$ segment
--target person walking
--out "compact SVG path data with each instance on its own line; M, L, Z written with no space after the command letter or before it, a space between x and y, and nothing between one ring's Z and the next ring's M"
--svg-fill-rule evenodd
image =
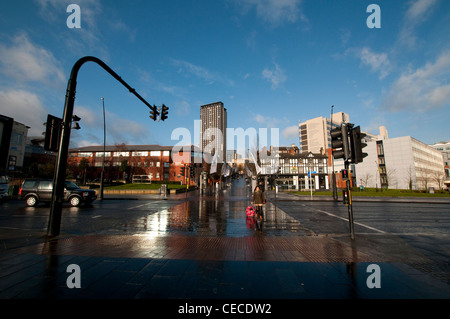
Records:
M253 194L252 203L255 207L255 216L257 220L257 222L259 218L259 221L263 221L263 206L266 202L265 196L263 191L261 190L259 186L256 186L255 190Z

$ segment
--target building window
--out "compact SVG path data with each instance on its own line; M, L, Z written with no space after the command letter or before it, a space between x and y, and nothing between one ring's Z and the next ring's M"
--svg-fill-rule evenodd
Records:
M10 139L10 143L13 145L22 145L23 138L23 134L18 133L16 132L12 132L11 135Z
M93 153L91 152L79 152L78 155L78 157L92 157L93 155Z
M132 154L132 156L148 156L148 151L133 151Z
M95 157L103 157L103 152L96 152ZM105 152L105 157L111 157L111 152Z
M129 152L114 152L113 155L115 157L121 157L119 156L127 157L129 156Z
M161 151L151 151L150 154L150 156L161 156Z
M377 141L377 151L379 156L384 155L383 145L381 141Z

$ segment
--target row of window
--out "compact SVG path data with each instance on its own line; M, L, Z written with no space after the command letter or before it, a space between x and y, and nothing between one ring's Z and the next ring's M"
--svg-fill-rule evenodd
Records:
M300 167L298 171L297 168L298 167L283 166L282 168L281 166L280 172L283 174L306 174L310 171L311 171L322 174L326 174L328 172L327 171L326 167L315 167L311 168L307 167Z
M161 167L160 162L153 162L146 161L142 162L129 162L130 167L131 166L142 167ZM95 167L102 167L102 161L96 161L94 164ZM112 164L112 166L120 166L122 162L118 161L113 161ZM164 167L169 167L170 163L166 162L164 163ZM105 165L108 166L109 164L109 162L105 161Z
M308 165L313 163L314 165L322 164L326 166L327 164L327 160L326 158L320 159L313 159L312 163L310 160L310 159L303 158L305 159L298 159L294 158L292 159L279 159L279 163L282 165L283 164L297 165L298 164Z
M105 157L111 157L111 153L113 157L129 157L130 155L134 157L139 157L137 156L145 157L150 156L154 157L163 156L170 156L170 151L131 151L133 152L125 151L119 151L115 152L105 152ZM95 153L95 157L103 157L103 152L79 152L77 153L71 153L72 158L73 157L93 157Z

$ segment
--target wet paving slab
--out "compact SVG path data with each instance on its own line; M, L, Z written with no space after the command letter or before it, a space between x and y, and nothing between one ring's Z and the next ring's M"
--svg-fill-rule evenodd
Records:
M92 233L64 234L52 240L38 242L2 252L0 259L0 298L49 298L53 299L76 298L87 299L94 298L173 299L186 298L190 299L241 298L254 299L379 298L450 298L449 285L409 265L405 260L424 266L430 262L426 257L413 251L409 253L393 238L378 236L377 240L361 238L355 243L349 240L347 236L319 236L270 202L266 205L262 231L256 228L257 223L245 215L245 208L250 204L248 188L242 186L205 196L190 196L186 202L178 203L171 207L136 218L116 227ZM67 285L67 265L77 264L81 270L81 289L69 289ZM381 272L381 289L368 288L368 265L377 264ZM387 247L395 247L407 254L386 254Z

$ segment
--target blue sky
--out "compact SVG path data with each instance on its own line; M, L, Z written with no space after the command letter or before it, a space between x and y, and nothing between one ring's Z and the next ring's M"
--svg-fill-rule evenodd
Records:
M298 122L320 116L329 117L332 104L335 112L343 111L349 114L351 123L361 126L363 130L376 134L380 125L386 126L390 137L411 136L427 144L449 139L450 96L450 1L442 0L401 1L397 0L260 0L208 0L132 1L116 0L102 1L80 0L1 1L0 8L0 113L30 126L29 135L40 135L48 113L62 117L68 77L75 62L83 56L91 55L100 58L151 104L169 106L169 118L164 122L155 122L149 119L149 109L123 86L92 61L83 65L79 73L74 113L81 117L81 130L72 132L71 147L103 144L102 96L106 105L107 143L176 145L179 138L171 139L172 132L178 128L189 128L194 144L194 121L199 119L200 105L223 101L228 112L228 126L234 128L280 128L280 145L298 144ZM81 28L68 28L66 21L70 14L65 10L71 2L80 6ZM372 13L365 10L373 3L380 7L381 28L369 28L365 22Z

